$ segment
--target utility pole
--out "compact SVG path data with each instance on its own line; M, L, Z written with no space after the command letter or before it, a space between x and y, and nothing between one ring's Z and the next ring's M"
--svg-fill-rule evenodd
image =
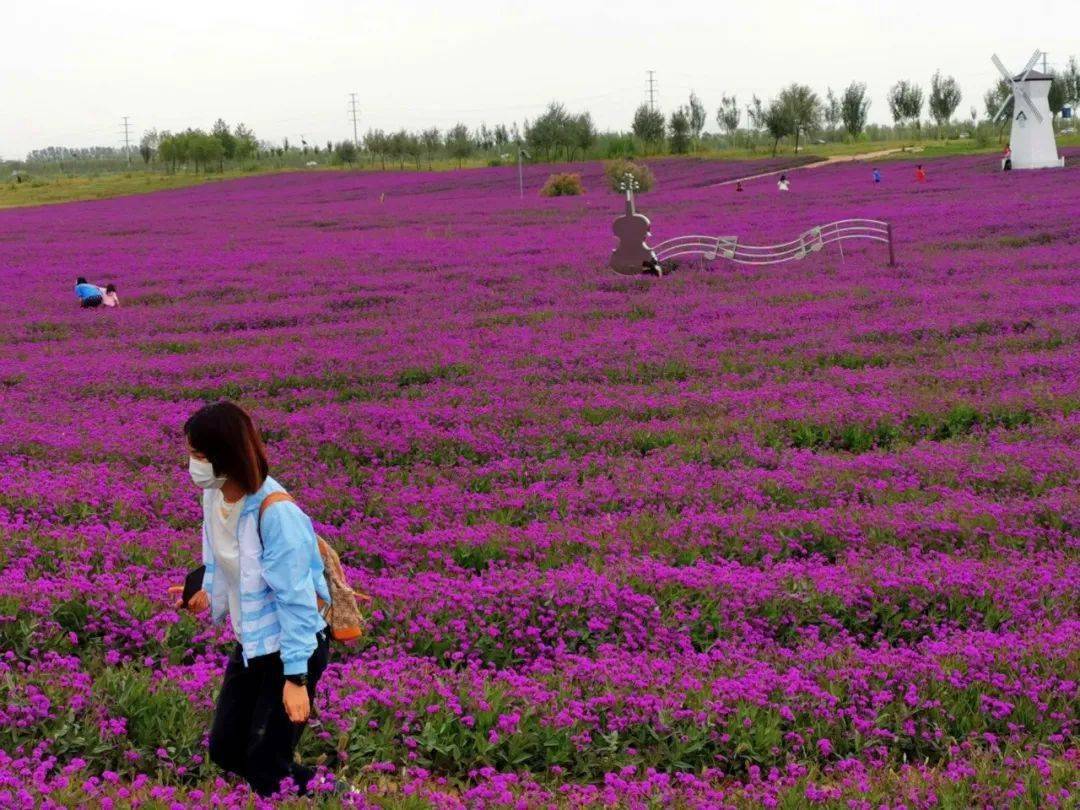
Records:
M124 129L125 151L128 166L131 167L131 157L129 139L129 116L122 116Z
M656 83L654 70L647 70L648 78L648 82L649 106L651 110L655 110L655 87Z
M350 108L354 133L354 146L359 148L357 121L357 117L358 113L356 105L356 92L350 94Z

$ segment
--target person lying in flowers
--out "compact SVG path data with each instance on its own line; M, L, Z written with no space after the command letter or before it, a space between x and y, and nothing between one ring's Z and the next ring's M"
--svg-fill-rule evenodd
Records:
M190 457L188 470L195 485L203 489L202 555L205 567L202 589L177 605L198 614L210 608L213 622L221 622L228 613L238 642L229 657L210 732L209 756L219 767L243 777L259 795L268 796L279 790L283 779L291 777L303 796L315 772L294 762L294 751L310 713L316 686L328 662L328 632L325 620L318 610L317 598L331 601L311 520L291 501L275 502L260 515L264 498L283 489L271 476L263 443L249 415L232 402L219 402L199 409L184 425Z

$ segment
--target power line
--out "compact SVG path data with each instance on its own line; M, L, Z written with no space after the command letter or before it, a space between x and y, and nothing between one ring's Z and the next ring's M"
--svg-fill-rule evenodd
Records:
M655 110L655 87L656 83L654 70L647 70L648 79L647 83L648 85L649 105L650 109Z
M129 138L129 116L123 116L125 151L128 166L130 167L131 163L131 158Z
M350 104L354 135L354 146L359 147L357 121L356 92L350 94Z

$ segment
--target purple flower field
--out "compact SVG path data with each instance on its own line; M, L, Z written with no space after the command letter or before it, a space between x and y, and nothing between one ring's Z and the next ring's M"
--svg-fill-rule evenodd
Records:
M786 164L656 160L657 189L637 199L658 240L686 233L733 234L752 244L787 241L813 225L856 215L894 223L898 266L889 268L884 245L850 243L777 268L684 265L667 278L621 278L605 268L622 199L603 188L601 165L579 165L587 195L549 200L535 196L549 169L533 167L521 201L514 168L442 173L299 173L223 182L152 195L0 212L0 629L0 806L247 806L255 800L206 761L205 737L231 631L174 611L165 591L197 562L200 513L180 426L200 404L230 397L250 409L266 435L272 468L338 549L355 584L375 599L370 631L361 648L335 647L302 754L355 781L373 807L1070 807L1080 788L1080 154L1066 170L999 173L991 156L927 160L928 183L915 185L911 162L879 162L885 182L875 187L867 163L793 170L791 193L778 195L773 177L749 182L743 194L715 183ZM119 286L119 310L80 310L71 290L76 275Z

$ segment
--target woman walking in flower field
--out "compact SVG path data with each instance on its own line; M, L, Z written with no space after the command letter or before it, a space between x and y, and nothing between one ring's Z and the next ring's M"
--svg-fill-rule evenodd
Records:
M246 779L256 792L265 797L279 790L283 779L291 777L303 795L315 771L294 763L294 751L310 713L316 686L329 660L327 625L316 600L331 601L312 521L287 496L275 495L266 507L265 499L284 490L270 475L265 449L249 415L234 403L222 402L201 408L185 423L191 479L203 492L202 552L205 570L201 589L176 604L198 614L210 606L213 621L220 622L228 614L238 642L229 658L216 706L209 742L210 758L219 766Z

